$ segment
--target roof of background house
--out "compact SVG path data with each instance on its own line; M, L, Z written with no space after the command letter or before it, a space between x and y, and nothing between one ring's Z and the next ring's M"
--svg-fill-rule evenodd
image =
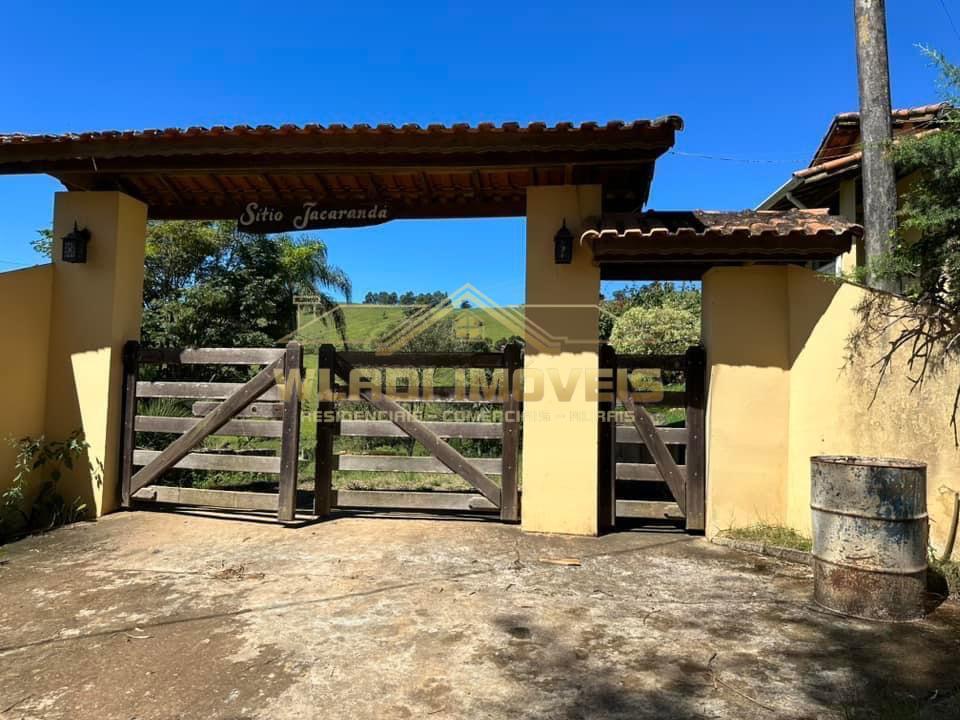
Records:
M810 163L810 167L859 151L860 139L860 112L848 112L836 115ZM910 108L892 110L892 127L894 136L914 134L922 130L935 126L942 117L943 111L949 108L949 103L939 103Z
M795 171L790 179L763 202L758 208L765 210L793 208L797 202L808 203L814 206L827 205L827 198L838 189L840 182L859 175L862 159L859 112L849 112L836 115L808 167ZM894 139L919 136L940 131L946 112L952 107L947 103L938 103L911 108L897 109L892 112L892 128Z
M655 120L574 123L515 123L467 125L317 125L247 126L70 133L58 135L0 134L0 174L49 173L71 190L121 190L148 203L152 218L236 218L249 202L276 207L316 200L321 204L368 203L390 204L391 217L452 217L524 215L526 187L536 185L603 183L609 199L628 207L641 207L646 201L656 159L674 145L675 133L684 127L678 115Z

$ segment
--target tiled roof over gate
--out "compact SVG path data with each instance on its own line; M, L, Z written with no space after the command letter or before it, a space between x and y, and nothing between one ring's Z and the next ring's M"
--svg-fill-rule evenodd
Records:
M646 201L656 159L674 145L675 134L684 125L677 115L653 120L570 123L415 125L337 125L226 126L69 133L53 135L0 134L0 174L45 173L56 177L70 190L120 190L145 201L153 218L232 218L250 202L278 206L313 201L331 206L361 202L389 204L394 218L497 216L524 215L527 186L602 183L609 203L638 208Z
M581 241L590 245L598 262L630 262L672 260L696 260L749 262L770 260L795 262L812 260L831 259L848 250L853 242L864 234L862 227L836 216L829 215L826 210L752 211L719 212L696 210L665 212L652 211L633 215L607 215L581 234Z

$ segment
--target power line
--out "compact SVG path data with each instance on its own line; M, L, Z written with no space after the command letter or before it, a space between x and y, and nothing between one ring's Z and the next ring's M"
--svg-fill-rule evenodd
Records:
M667 154L683 157L698 159L711 160L749 164L789 164L794 165L805 162L803 159L768 159L744 158L730 156L705 154L671 150Z
M782 159L766 158L746 158L720 154L694 153L676 150L670 150L667 154L687 158L762 165L791 164L806 168L809 163L809 158ZM839 159L845 156L862 150L862 140L856 142L840 145L834 145L826 148L831 154L830 160ZM911 125L910 132L898 137L907 137L930 128L946 124L948 120L944 118L936 118Z
M949 10L946 4L945 0L939 0L942 8L945 14L946 15L955 35L960 39L960 34Z

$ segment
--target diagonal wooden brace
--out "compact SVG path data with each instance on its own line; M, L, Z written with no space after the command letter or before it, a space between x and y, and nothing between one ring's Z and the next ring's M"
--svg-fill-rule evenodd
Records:
M367 390L361 390L360 395L362 399L378 409L387 413L392 422L408 435L422 444L428 452L453 472L460 476L475 489L497 507L501 506L501 492L500 487L450 445L443 440L402 406L382 394L375 394ZM336 372L347 381L354 367L337 355L336 360Z
M630 413L635 427L654 460L660 474L666 483L677 504L682 512L686 513L686 504L685 481L673 457L660 436L653 419L647 410L633 400L628 386L620 392L620 398L626 408Z
M283 357L269 365L220 404L196 425L173 442L154 459L134 474L130 481L130 496L153 482L162 474L173 467L191 452L194 447L228 423L238 413L275 384L277 371L283 369Z

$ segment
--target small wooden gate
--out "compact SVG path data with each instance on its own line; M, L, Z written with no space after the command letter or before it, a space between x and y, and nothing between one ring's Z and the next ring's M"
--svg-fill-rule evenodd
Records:
M284 349L258 348L144 349L135 342L127 343L124 354L124 395L121 446L121 500L123 507L151 503L203 506L258 511L275 511L281 521L294 521L299 452L302 349L298 343L291 343ZM262 492L217 490L156 484L160 477L172 469L236 472L279 475L279 492ZM140 368L147 365L165 366L169 369L187 366L253 366L262 368L247 382L205 382L194 379L140 380ZM246 453L195 449L210 437L268 438L265 448ZM192 417L140 413L141 400L168 399L182 407L192 400ZM162 449L137 448L137 433L177 437Z
M612 369L617 401L601 404L599 472L601 527L607 530L628 519L681 520L688 531L699 532L705 530L705 350L701 347L692 347L683 355L648 356L617 355L609 345L601 349L601 367ZM630 378L634 371L653 372L668 381L659 388L638 390L631 386ZM670 409L683 418L658 424L650 409L659 414Z
M330 456L330 463L317 463L316 489L334 508L362 510L449 511L498 515L503 522L520 521L520 495L518 481L521 403L515 371L522 366L520 346L512 343L501 352L461 353L402 353L336 352L332 346L322 347L320 367L344 384L362 377L369 381L357 392L362 402L387 418L372 420L341 420L318 424L318 455ZM474 492L401 491L393 490L331 490L333 470L457 474L470 485ZM402 399L387 392L382 371L413 369L420 371L439 368L496 374L500 377L484 376L486 388L460 386L430 387L424 398L405 393ZM331 455L334 436L385 438L412 438L430 454L426 456ZM419 405L459 407L468 406L501 406L499 422L425 420L414 408ZM500 440L502 454L496 458L467 457L451 445L450 439ZM349 385L338 385L336 400L346 400ZM370 390L370 378L376 374L378 391ZM501 476L499 485L490 476Z

